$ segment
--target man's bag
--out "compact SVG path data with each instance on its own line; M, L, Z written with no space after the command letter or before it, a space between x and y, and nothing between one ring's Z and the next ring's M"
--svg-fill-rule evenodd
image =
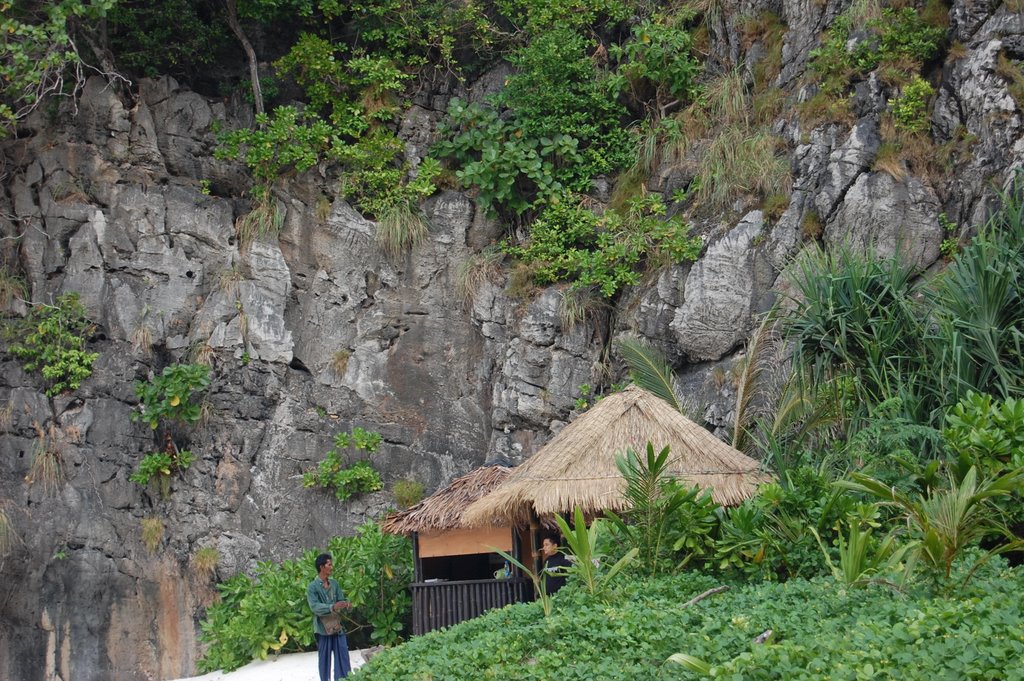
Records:
M325 630L327 635L333 635L341 632L341 618L339 614L333 612L327 615L321 615L319 618Z

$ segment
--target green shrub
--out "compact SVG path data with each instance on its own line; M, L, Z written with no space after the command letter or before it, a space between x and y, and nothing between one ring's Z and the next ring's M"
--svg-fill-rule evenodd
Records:
M666 475L670 448L666 446L656 454L653 445L648 441L645 456L628 447L625 455L616 456L616 464L626 482L624 494L628 507L621 515L606 511L612 522L613 532L624 547L634 547L638 552L638 566L641 571L651 576L686 563L693 558L704 558L712 549L711 537L718 524L715 512L718 505L711 500L710 493L695 486L689 490Z
M545 31L509 57L518 72L508 78L505 88L490 99L489 106L469 105L454 99L449 109L449 121L441 131L440 140L433 153L453 160L463 186L480 188L479 202L490 210L501 209L519 215L565 190L588 191L593 177L625 167L630 163L631 139L623 124L627 111L616 99L618 84L596 72L588 53L591 43L574 29L560 24Z
M192 400L196 393L206 390L210 384L209 367L202 364L174 364L164 368L162 372L147 382L136 382L135 392L140 398L140 410L131 414L132 420L142 420L155 430L161 420L167 420L191 423L198 421L201 415L201 406Z
M624 215L610 210L600 217L580 203L567 200L552 201L531 226L529 240L525 246L505 245L504 250L529 265L535 282L540 284L569 281L573 290L592 286L606 297L612 297L624 286L639 283L640 266L645 260L652 264L663 264L696 260L702 245L700 238L688 236L689 226L678 218L664 219L665 206L656 194L630 201Z
M478 202L493 216L500 207L518 215L524 213L538 202L543 203L563 191L565 185L556 177L555 168L580 164L584 161L578 150L579 140L558 132L550 137L526 137L515 122L501 118L495 109L474 104L467 105L456 98L449 104L448 119L441 128L442 139L433 147L433 152L443 158L452 158L457 166L456 176L464 186L478 189Z
M1009 398L1003 401L971 391L968 395L950 410L945 417L946 426L942 433L954 453L968 456L986 470L991 471L1024 467L1024 399Z
M314 646L313 618L306 601L306 588L315 576L314 559L321 549L306 551L300 559L277 562L259 561L254 577L239 574L218 585L220 600L209 607L201 624L200 640L206 645L206 652L198 664L200 671L234 670L254 659L266 658L270 653L301 651ZM354 608L346 613L344 624L352 650L371 643L394 644L404 630L411 604L406 588L412 578L411 542L406 537L383 534L374 522L359 527L357 536L331 539L327 548L334 558L335 576Z
M862 513L855 500L832 487L831 477L804 465L780 473L779 481L762 485L757 495L734 507L720 513L720 528L714 542L714 557L704 565L726 574L738 574L750 580L785 580L797 577L809 578L823 574L827 571L818 543L820 536L830 547L837 538L836 528L842 520Z
M394 495L399 508L403 509L408 508L418 503L423 499L424 493L424 486L421 482L410 479L403 479L395 482L392 489Z
M346 467L341 458L348 450L353 449L371 454L377 450L381 441L381 434L356 427L351 434L343 432L335 435L335 446L327 454L318 467L303 474L303 485L308 488L319 488L333 492L339 501L344 501L357 494L383 489L383 483L379 474L368 461L362 460Z
M630 0L499 0L495 3L501 14L516 25L525 27L529 33L541 32L555 25L564 25L574 27L589 27L594 24L599 25L612 24L628 19L636 10L635 4Z
M818 75L822 89L829 96L837 96L846 92L852 82L860 80L884 63L891 64L908 78L918 71L923 64L937 53L946 33L945 28L928 24L914 8L906 7L899 9L883 8L881 17L868 20L864 27L868 34L861 37L851 46L850 40L855 29L861 29L861 25L856 25L848 12L837 17L820 47L811 53L810 70Z
M159 3L137 2L122 0L114 6L107 19L111 49L119 66L131 73L150 78L166 75L193 80L209 68L233 41L223 10L217 5L195 0L169 0Z
M55 0L47 3L3 2L0 6L0 72L0 81L5 85L0 91L0 139L12 132L18 123L38 108L51 95L63 95L84 85L83 61L78 50L80 31L88 31L104 18L116 4L116 0Z
M217 155L221 158L240 158L251 168L257 183L253 193L257 201L268 198L272 184L287 171L303 172L321 162L337 162L342 172L341 195L366 214L392 223L401 210L413 214L420 200L436 191L433 181L439 169L435 162L423 162L412 180L410 164L401 160L405 146L387 126L397 113L395 100L411 77L394 58L382 54L346 53L346 48L316 34L303 33L287 55L275 63L282 75L291 75L304 90L309 103L301 112L294 106L283 106L256 118L257 128L232 131L221 136ZM378 9L389 3L367 5Z
M930 124L928 117L928 100L936 92L929 82L916 75L902 90L898 98L890 100L890 105L897 129L915 133L926 133Z
M257 116L255 129L240 129L226 133L220 137L220 145L215 152L218 159L241 158L251 170L259 186L269 187L287 168L302 172L315 165L328 148L334 129L313 111L300 111L292 106L280 106L270 114L265 113Z
M176 471L180 472L188 469L195 460L195 456L187 449L170 453L166 452L153 452L148 454L140 461L135 473L129 476L130 480L145 487L154 479L159 480L161 491L165 496L169 490L169 482L171 474Z
M47 383L46 394L52 396L76 389L92 374L92 366L99 354L84 351L84 347L95 326L87 319L87 312L80 302L78 293L68 293L58 297L53 305L39 303L32 305L26 317L5 327L5 334L11 343L8 351L22 361L24 369L29 372L38 371Z
M609 52L610 56L621 63L618 73L628 84L627 92L638 102L649 101L654 114L661 118L667 108L675 108L693 99L697 93L696 82L701 66L692 55L692 38L675 17L656 16L632 26L630 39L622 46L613 45Z

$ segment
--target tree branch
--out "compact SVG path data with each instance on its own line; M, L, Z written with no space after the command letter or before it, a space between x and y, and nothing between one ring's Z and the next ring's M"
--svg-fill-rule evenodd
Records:
M683 609L691 606L710 596L726 591L731 588L727 585L712 588L695 597L681 606Z
M255 51L243 30L238 18L236 0L224 0L227 9L228 21L230 27L240 42L248 58L251 83L257 115L264 113L264 107L261 87L259 79L258 64Z

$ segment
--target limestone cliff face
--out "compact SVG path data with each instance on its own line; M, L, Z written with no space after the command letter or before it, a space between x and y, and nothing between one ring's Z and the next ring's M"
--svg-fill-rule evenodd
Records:
M905 253L923 268L937 262L943 232L937 217L943 212L966 231L976 227L1024 155L1020 113L995 65L1000 49L1019 56L1024 16L1001 5L957 2L950 11L952 35L965 46L964 56L944 66L931 122L939 143L971 137L949 173L928 177L874 172L885 96L870 84L858 91L855 123L802 130L788 117L775 127L791 143L793 188L788 208L772 223L757 209L719 223L697 225L708 241L698 262L664 269L585 323L567 326L561 316L562 289L553 286L526 300L509 297L505 272L483 276L465 298L456 286L460 267L504 230L478 212L470 195L448 189L426 202L430 238L400 260L386 258L376 244L376 226L335 196L335 181L320 169L286 181L276 194L285 220L279 237L239 247L234 221L248 209L239 198L249 183L241 166L213 159L215 121L236 121L245 113L183 89L170 79L142 82L130 100L90 80L74 117L32 121L23 136L2 143L1 247L19 262L37 302L76 290L99 328L89 348L100 353L93 375L73 394L52 398L6 354L0 355L0 400L11 408L0 438L0 500L20 540L0 563L0 679L160 679L190 674L198 657L195 622L213 595L212 580L190 569L190 557L202 545L218 548L220 579L253 567L257 559L285 558L351 529L393 503L389 483L410 476L432 490L498 454L517 461L531 454L570 418L580 386L622 376L606 349L619 333L640 334L667 350L712 426L727 427L735 395L721 375L735 360L760 313L778 296L781 271L806 242L803 226L811 212L821 221L821 242ZM129 419L137 404L132 385L203 347L212 348L213 376L205 422L176 432L199 458L165 497L127 480L142 455L159 447L147 425ZM757 55L737 38L734 17L767 8L780 12L787 26L780 88L799 99L798 79L821 32L846 4L788 1L731 3L712 32L713 58L741 63ZM386 490L344 504L302 487L301 474L321 460L337 432L358 426L380 431L385 439L373 462L385 475ZM425 153L446 94L418 100L400 124L412 157ZM34 452L41 444L59 450L63 474L55 490L27 480ZM164 534L152 551L142 540L141 522L160 518ZM467 96L493 87L500 74L473 86Z

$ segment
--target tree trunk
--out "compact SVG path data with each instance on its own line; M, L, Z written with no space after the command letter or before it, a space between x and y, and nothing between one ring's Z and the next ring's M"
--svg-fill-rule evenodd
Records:
M264 113L262 93L259 79L258 64L255 51L242 28L238 18L236 0L225 0L228 17L228 22L232 30L240 42L248 58L250 75L256 113L258 115Z

